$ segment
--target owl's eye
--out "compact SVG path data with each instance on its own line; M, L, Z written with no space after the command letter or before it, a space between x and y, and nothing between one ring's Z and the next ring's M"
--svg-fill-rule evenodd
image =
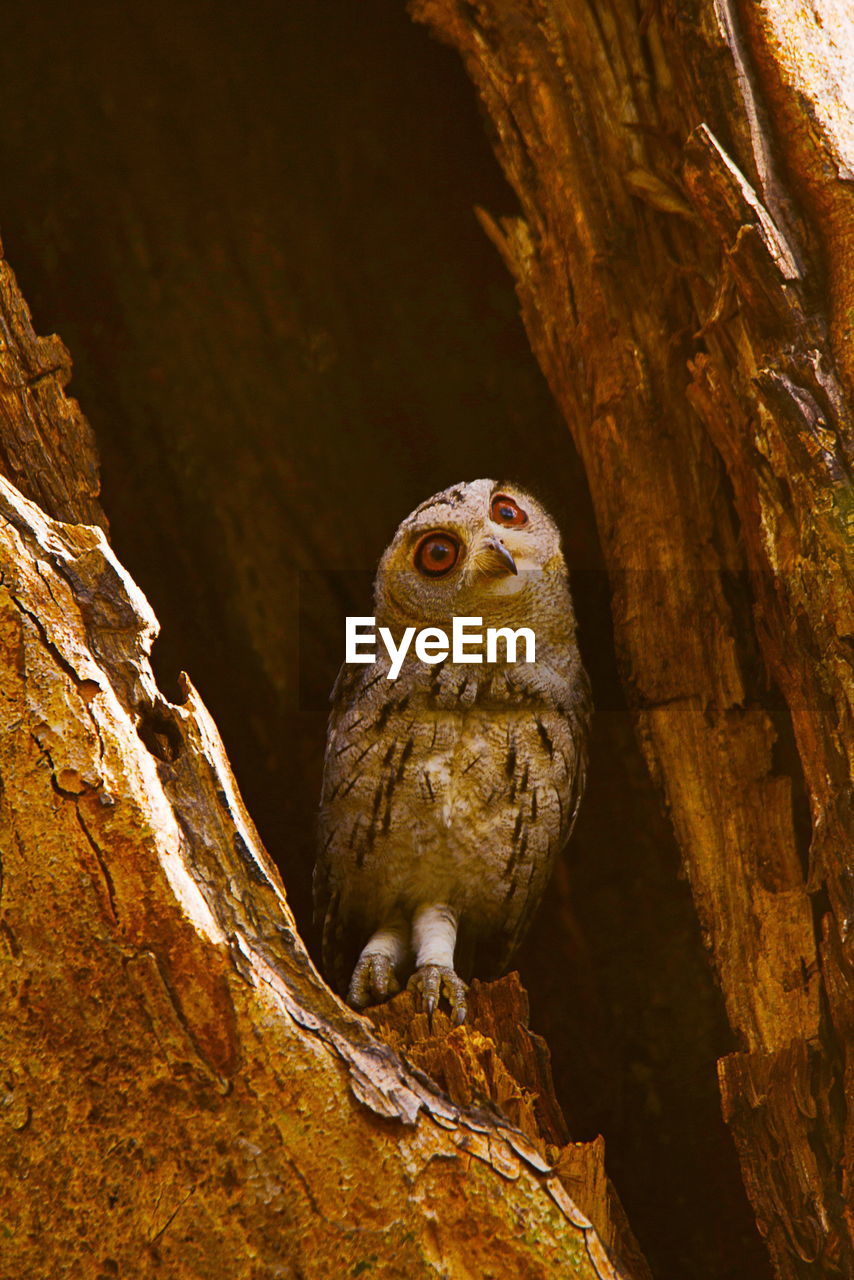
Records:
M513 499L500 493L493 498L491 506L491 518L495 522L508 527L520 527L526 524L528 520L527 513L519 507Z
M442 532L435 532L427 535L419 542L415 552L415 566L422 573L431 577L439 577L449 572L458 561L460 544L455 536Z

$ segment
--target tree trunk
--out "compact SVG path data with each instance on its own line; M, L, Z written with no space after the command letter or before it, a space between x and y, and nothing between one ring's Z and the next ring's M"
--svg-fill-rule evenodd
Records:
M662 788L740 1050L719 1063L723 1101L757 1219L780 1277L850 1275L851 1056L850 883L850 462L851 150L833 42L844 17L828 1L825 25L805 26L794 5L649 5L420 0L414 11L459 48L492 123L497 155L521 201L522 218L481 218L515 277L529 338L583 456L614 594L614 619L626 687L649 768ZM469 1027L428 1029L401 997L375 1016L379 1037L325 989L302 946L281 885L239 797L214 724L188 680L176 705L158 692L148 661L157 623L104 539L92 433L62 389L71 366L59 341L36 339L5 263L0 295L0 468L37 506L0 481L0 872L3 998L0 1153L7 1196L0 1240L0 1275L645 1276L646 1268L603 1171L602 1143L569 1143L542 1043L525 1029L525 997L511 980L478 990ZM284 630L258 582L290 566L270 536L263 560L240 578L239 519L258 483L257 457L232 487L227 470L199 486L194 464L224 401L216 382L192 438L155 443L145 463L223 507L223 563L236 565L234 589L211 572L212 592L238 597L252 644L272 682L292 683L297 637ZM219 325L231 293L242 340L241 271L223 288L191 373L199 383L213 352L247 365L230 388L238 402L267 360L268 328L290 335L293 318L275 309L291 282L260 236L258 364ZM158 323L162 284L139 221L145 186L128 203L121 262L138 257ZM314 330L283 386L335 363L334 344ZM178 557L195 600L204 574L192 547L201 510L188 507ZM156 355L131 384L135 402L161 374ZM144 342L145 309L132 289L128 310ZM174 360L189 358L179 312ZM274 427L257 448L276 457ZM227 206L232 175L215 199Z
M852 362L854 22L850 6L756 3L545 3L510 0L415 0L413 11L459 49L491 122L497 155L520 200L522 217L482 220L515 278L529 337L584 460L614 594L614 620L625 680L649 767L662 786L740 1050L718 1064L723 1106L739 1151L744 1180L779 1277L850 1275L854 1120L844 1103L852 1094L852 770ZM812 830L800 829L794 801L805 789Z

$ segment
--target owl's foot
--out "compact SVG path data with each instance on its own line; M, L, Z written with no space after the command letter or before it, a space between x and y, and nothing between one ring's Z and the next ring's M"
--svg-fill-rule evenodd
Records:
M452 968L433 964L426 964L417 969L408 982L408 988L422 1004L424 1010L432 1017L442 995L446 997L450 1006L453 1021L458 1025L462 1024L466 1018L467 1008L466 1002L467 986Z
M356 965L348 989L347 999L349 1004L358 1009L383 1002L401 990L396 974L393 961L387 954L362 954Z

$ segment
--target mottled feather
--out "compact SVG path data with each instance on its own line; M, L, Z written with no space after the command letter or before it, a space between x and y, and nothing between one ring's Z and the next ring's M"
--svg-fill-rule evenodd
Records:
M400 981L413 966L412 920L430 904L439 904L457 928L454 970L488 976L505 968L522 939L549 880L555 857L569 838L584 787L590 696L575 637L575 621L558 531L538 502L516 486L484 480L458 485L430 499L402 523L381 562L375 584L376 624L390 627L398 640L405 626L451 628L453 616L481 616L484 626L532 627L536 634L536 662L454 663L424 664L410 653L397 680L388 680L390 660L379 642L375 663L343 666L333 690L324 770L315 889L316 910L323 925L323 962L332 980L343 990L360 950L385 927L397 929L398 945L388 951ZM418 571L418 549L425 534L439 530L458 542L458 564L436 579ZM522 527L507 528L494 519L496 495L507 495L527 517ZM519 573L511 575L485 550L497 541L515 560ZM367 987L357 1004L394 989Z

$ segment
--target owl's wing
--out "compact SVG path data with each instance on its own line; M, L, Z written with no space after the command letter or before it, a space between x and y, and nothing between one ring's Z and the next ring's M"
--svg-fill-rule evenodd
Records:
M368 861L377 821L377 796L383 794L388 799L392 788L387 787L390 753L384 750L387 740L394 741L396 718L409 702L403 681L391 682L387 679L388 662L381 661L367 666L343 665L331 695L332 707L328 727L320 812L318 853L314 879L315 923L322 933L323 969L339 990L345 990L360 946L365 942L364 929L370 926L372 903Z
M586 784L587 764L587 736L591 709L587 682L579 691L579 698L571 720L571 739L573 744L572 767L564 785L561 821L556 826L547 861L548 870L546 883L528 891L519 910L507 917L503 927L498 929L488 945L486 952L479 957L479 964L484 970L499 976L505 972L524 938L542 899L555 858L561 854L569 841L578 813Z
M344 663L340 669L330 696L331 708L328 725L318 832L318 850L313 879L314 923L321 935L323 969L333 986L342 991L349 976L346 970L348 949L346 921L341 911L340 860L336 824L328 801L336 783L337 761L335 753L347 719L347 713L357 695L362 670Z

